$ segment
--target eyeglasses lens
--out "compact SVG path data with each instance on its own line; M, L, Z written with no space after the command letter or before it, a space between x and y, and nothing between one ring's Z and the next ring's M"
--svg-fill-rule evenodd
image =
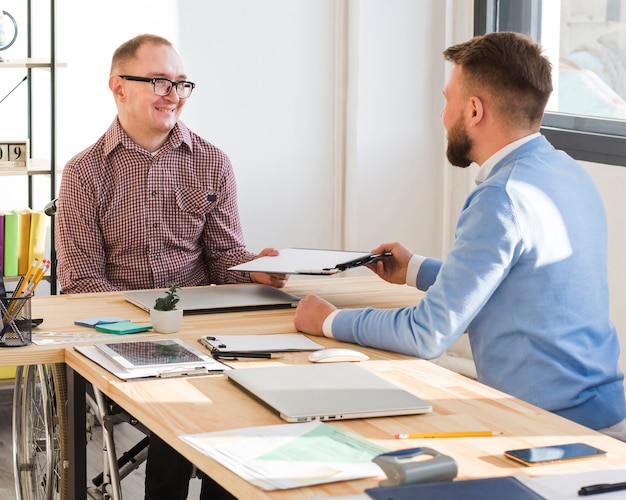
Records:
M156 79L154 82L154 91L157 95L161 95L163 96L168 95L171 91L173 84L171 81L164 79ZM176 91L177 95L181 98L186 98L190 96L193 89L193 85L189 82L183 82L185 81L176 83Z

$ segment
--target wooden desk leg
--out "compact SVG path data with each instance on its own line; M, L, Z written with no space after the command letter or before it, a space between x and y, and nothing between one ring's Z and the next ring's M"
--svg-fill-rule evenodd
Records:
M86 496L87 489L86 470L86 417L85 413L86 407L86 383L84 378L70 367L66 365L67 375L68 413L68 467L67 472L69 480L69 500L83 500Z

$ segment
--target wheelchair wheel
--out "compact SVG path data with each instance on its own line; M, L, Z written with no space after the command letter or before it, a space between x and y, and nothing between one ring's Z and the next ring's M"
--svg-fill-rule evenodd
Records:
M13 460L17 500L51 500L67 498L67 478L63 471L66 460L67 424L65 409L67 398L64 364L46 365L18 366L16 372L13 406Z

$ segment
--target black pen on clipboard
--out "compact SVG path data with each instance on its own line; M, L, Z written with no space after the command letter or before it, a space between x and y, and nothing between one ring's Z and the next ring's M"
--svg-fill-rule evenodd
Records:
M282 354L265 352L237 352L233 351L224 353L214 352L213 351L212 356L217 360L221 359L228 360L236 360L239 358L245 358L276 359L284 357Z
M218 341L217 337L205 336L198 339L199 343L210 350L214 359L222 359L235 360L239 358L273 359L282 358L284 355L275 353L259 351L232 351L222 352L218 350L221 348L226 348L225 344L214 345L209 341Z

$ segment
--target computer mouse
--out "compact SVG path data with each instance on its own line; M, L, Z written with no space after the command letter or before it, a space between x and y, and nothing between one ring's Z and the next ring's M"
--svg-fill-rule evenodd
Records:
M312 362L316 362L320 363L329 362L353 362L366 360L370 359L366 354L352 349L344 348L327 348L312 352L307 358Z

